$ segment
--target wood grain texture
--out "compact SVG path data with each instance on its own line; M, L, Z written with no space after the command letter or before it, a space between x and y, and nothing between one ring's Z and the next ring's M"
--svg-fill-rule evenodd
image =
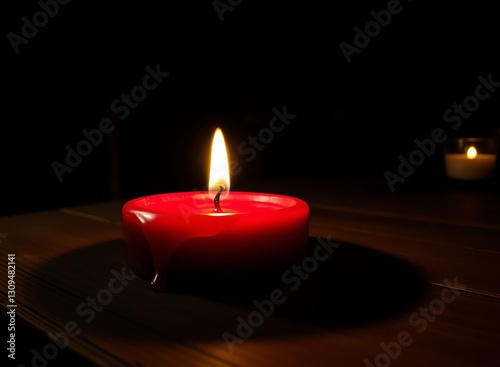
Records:
M498 361L500 292L498 262L499 219L496 195L481 193L452 194L462 199L441 198L437 193L423 193L421 198L410 189L399 198L379 197L376 190L362 190L357 185L331 185L332 192L320 192L318 187L307 199L311 207L311 251L319 244L316 237L330 237L342 245L293 291L281 276L282 271L253 279L180 278L171 293L154 293L143 279L132 279L124 261L120 211L123 200L51 211L0 218L0 232L9 234L0 245L0 274L6 274L7 253L16 253L16 288L17 316L44 333L61 333L70 322L76 324L81 332L69 341L69 348L98 366L356 366L381 363L387 358L391 366L447 365L462 366L490 365ZM226 332L236 335L240 317L245 320L257 309L255 303L265 302L273 289L281 289L287 301L273 307L272 316L262 318L262 324L231 351L221 336ZM457 206L485 206L476 215L456 213ZM6 276L0 278L1 304L6 306ZM103 300L108 303L98 310L91 307L88 297ZM408 346L395 346L399 335L406 335L411 342ZM287 186L290 193L299 191L302 181ZM396 358L384 357L389 347ZM120 290L113 294L107 291L121 284ZM56 357L48 366L59 365ZM272 183L266 183L265 187L273 191ZM31 354L22 360L31 363ZM117 279L117 273L122 275L122 284Z

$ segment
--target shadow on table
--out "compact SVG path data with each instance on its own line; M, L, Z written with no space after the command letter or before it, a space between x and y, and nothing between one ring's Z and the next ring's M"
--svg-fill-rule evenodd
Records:
M198 274L172 276L169 291L160 293L152 292L148 282L138 278L125 282L130 283L114 295L109 290L114 268L119 274L124 267L123 240L110 241L65 254L39 268L41 279L50 279L50 274L59 274L65 266L82 279L76 281L58 276L56 285L52 279L51 284L76 297L75 305L58 312L57 316L77 323L82 328L120 338L144 338L135 329L142 330L144 326L158 330L157 337L168 339L167 335L184 340L220 340L225 331L237 336L237 329L242 320L259 331L252 333L252 338L280 337L317 331L321 329L350 328L382 320L402 312L412 313L418 306L423 284L420 272L410 264L385 253L352 244L343 243L328 256L325 250L316 250L326 239L309 238L307 256L273 269L220 275ZM48 299L43 287L33 286L30 291L40 310L50 315L55 300ZM89 304L88 297L94 298L98 308ZM115 288L121 283L113 282Z
M356 245L343 243L328 254L323 246L329 240L310 237L308 243L308 252L305 256L271 270L260 269L258 274L254 272L243 272L230 276L226 275L182 276L172 277L171 292L194 294L226 303L248 308L250 312L260 309L254 302L261 304L261 314L269 304L264 300L282 302L274 307L273 317L279 317L322 326L353 326L390 317L415 303L421 294L423 282L420 271L410 264L385 253ZM318 260L318 256L323 257L329 255L324 261ZM278 290L273 297L272 290ZM241 316L246 319L247 314Z

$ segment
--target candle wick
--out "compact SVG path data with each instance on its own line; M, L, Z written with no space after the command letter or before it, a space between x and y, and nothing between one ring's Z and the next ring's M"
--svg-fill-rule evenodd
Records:
M224 186L223 185L219 185L219 190L215 196L214 199L214 208L215 206L214 212L222 213L222 209L220 207L220 196L223 190L224 190Z

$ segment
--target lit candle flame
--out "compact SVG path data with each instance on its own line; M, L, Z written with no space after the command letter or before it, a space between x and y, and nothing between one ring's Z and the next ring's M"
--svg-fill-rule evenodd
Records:
M468 159L475 159L477 156L477 151L475 147L473 146L472 146L468 148L466 154Z
M208 186L210 195L215 196L220 190L221 186L223 187L223 191L220 197L225 197L229 193L230 183L228 160L228 158L224 138L221 130L218 127L215 132L212 144L211 158L209 182Z

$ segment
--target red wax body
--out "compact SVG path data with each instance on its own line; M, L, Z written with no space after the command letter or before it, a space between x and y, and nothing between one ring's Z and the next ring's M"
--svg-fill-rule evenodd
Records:
M213 272L229 272L237 270L257 268L283 262L305 252L309 231L309 206L303 201L294 197L272 194L245 192L231 192L219 201L223 213L214 213L213 197L204 192L180 192L182 193L161 194L138 198L127 202L122 209L126 261L133 272L145 279L150 280L154 290L161 291L166 289L168 273L177 271L194 273Z

